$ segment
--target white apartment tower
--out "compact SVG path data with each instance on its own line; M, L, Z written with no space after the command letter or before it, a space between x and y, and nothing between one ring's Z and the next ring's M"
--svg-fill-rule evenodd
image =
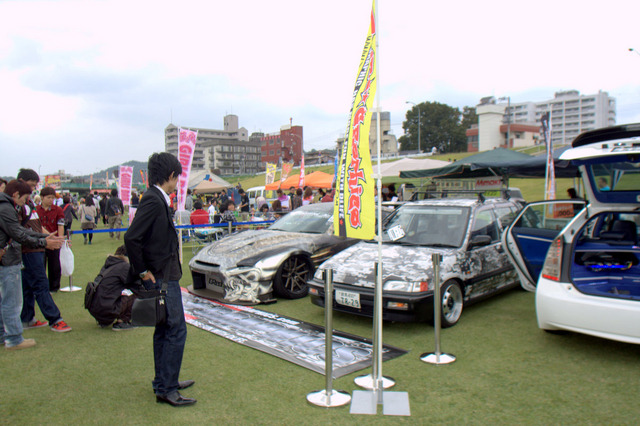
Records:
M568 90L566 91L556 92L553 99L540 102L511 103L510 107L505 112L503 123L518 124L539 124L541 115L550 111L552 139L554 146L570 144L576 136L585 131L616 125L616 100L606 92L602 91L592 95L582 95L576 90Z

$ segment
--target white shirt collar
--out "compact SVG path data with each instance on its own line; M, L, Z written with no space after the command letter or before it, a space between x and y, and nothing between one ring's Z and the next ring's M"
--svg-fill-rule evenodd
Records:
M158 185L157 184L153 186L158 189L163 195L166 202L167 206L170 206L170 198L168 194Z

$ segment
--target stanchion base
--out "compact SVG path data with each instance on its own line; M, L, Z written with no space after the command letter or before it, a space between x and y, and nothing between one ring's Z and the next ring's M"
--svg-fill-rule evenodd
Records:
M456 357L454 355L450 354L443 353L439 354L433 353L425 353L420 356L421 361L426 363L439 365L442 364L448 364L456 361Z
M329 395L326 390L321 390L307 394L307 401L311 404L318 406L327 408L343 406L347 404L351 401L351 396L347 393L343 391L332 390Z
M59 292L60 291L65 292L73 292L82 290L82 288L75 286L70 286L68 287L60 288Z
M362 414L377 415L377 405L383 405L383 415L410 416L410 408L408 394L407 392L368 391L355 390L353 393L353 398L350 410L350 414Z
M374 379L371 373L367 375L359 376L354 379L354 383L358 386L365 389L372 390L374 389ZM387 389L392 387L396 384L394 379L388 377L382 376L382 389Z

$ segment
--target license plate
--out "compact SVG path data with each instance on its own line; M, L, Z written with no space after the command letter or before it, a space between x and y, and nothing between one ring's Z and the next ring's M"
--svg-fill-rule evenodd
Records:
M337 303L342 305L351 307L359 309L361 308L360 299L360 294L358 293L351 292L340 290L335 290L335 299Z

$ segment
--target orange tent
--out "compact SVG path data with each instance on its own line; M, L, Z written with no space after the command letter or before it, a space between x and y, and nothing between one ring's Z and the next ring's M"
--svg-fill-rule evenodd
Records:
M317 171L305 176L305 185L314 188L324 188L322 189L332 188L333 175L319 171ZM280 187L285 191L292 187L298 188L299 179L300 173L290 176L283 182L277 181L265 186L265 190L276 190Z

